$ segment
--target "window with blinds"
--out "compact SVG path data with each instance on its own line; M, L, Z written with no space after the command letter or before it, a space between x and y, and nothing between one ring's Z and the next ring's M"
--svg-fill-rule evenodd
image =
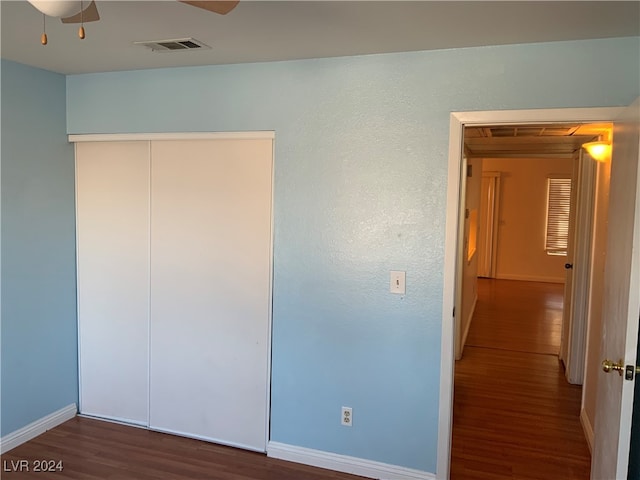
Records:
M572 183L571 178L548 178L547 205L547 214L545 244L545 250L548 255L554 255L567 256L570 209Z

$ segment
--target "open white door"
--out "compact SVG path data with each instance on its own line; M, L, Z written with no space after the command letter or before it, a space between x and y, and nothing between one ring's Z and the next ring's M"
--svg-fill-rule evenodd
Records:
M634 382L625 380L625 366L635 367L640 306L640 187L639 151L640 145L640 98L627 108L614 126L610 191L609 216L603 302L603 323L601 357L621 366L621 376L613 370L606 374L602 371L598 379L596 416L591 478L595 480L608 479L626 479L627 475L634 388Z
M580 385L584 383L587 328L591 290L590 280L593 249L595 198L595 189L597 174L597 162L581 149L574 159L573 187L572 191L573 199L570 217L570 234L567 261L565 265L566 279L564 295L563 322L563 342L561 346L561 353L565 349L562 357L566 367L565 374L569 383Z
M568 239L565 268L565 279L563 301L562 332L559 354L559 358L563 362L567 374L570 370L570 351L572 320L574 317L574 313L573 309L574 305L573 298L574 291L573 278L574 278L573 271L575 251L576 231L576 214L577 196L580 166L579 163L580 159L579 153L574 155L572 162L573 163L571 180L572 184L571 191Z

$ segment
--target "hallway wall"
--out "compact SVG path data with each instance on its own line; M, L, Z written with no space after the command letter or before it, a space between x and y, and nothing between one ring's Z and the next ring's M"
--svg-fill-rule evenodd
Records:
M545 251L545 238L547 203L547 179L553 175L564 175L572 177L572 159L538 158L485 158L483 164L483 171L500 172L500 206L498 214L498 225L496 278L503 279L564 283L566 256L548 255Z

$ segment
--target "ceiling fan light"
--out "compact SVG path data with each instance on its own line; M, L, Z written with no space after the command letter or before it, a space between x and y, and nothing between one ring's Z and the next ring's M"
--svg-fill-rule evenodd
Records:
M82 8L80 0L28 0L30 4L42 13L48 16L62 18L69 17L79 13Z
M583 144L582 146L589 154L594 160L598 161L603 162L609 159L611 154L611 142L605 141L596 141Z

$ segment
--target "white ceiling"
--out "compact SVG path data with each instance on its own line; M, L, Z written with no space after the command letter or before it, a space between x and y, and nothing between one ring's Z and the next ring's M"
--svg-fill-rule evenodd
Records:
M640 35L640 1L514 1L385 1L241 1L234 11L225 16L215 14L174 1L97 1L101 21L86 24L86 40L77 38L77 25L63 25L58 19L48 18L46 28L50 44L40 45L44 17L24 0L12 1L2 0L1 5L1 52L3 58L61 73L68 74L165 67L241 63L478 46L630 36ZM211 50L172 52L153 52L141 46L132 45L135 41L158 40L193 37L211 46Z

